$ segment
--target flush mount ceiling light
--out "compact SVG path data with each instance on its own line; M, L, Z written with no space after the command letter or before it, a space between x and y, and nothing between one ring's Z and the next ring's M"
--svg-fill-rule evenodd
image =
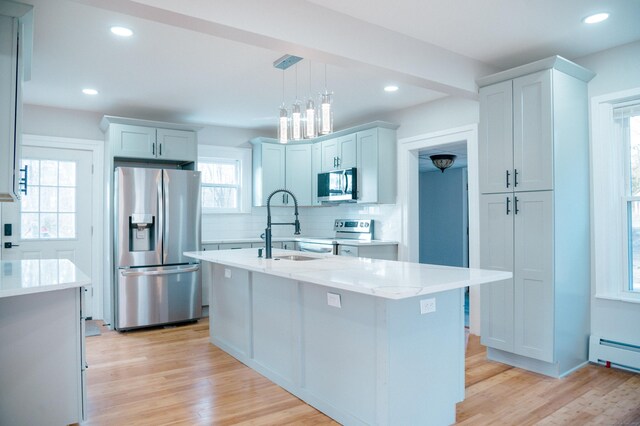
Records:
M436 155L431 155L430 158L432 161L434 166L441 170L444 174L444 170L452 166L457 156L450 154L438 154Z
M83 90L82 88L82 93L86 94L87 95L97 95L98 93L99 92L95 89L89 88L84 88Z
M583 19L582 21L587 24L593 24L601 22L609 18L609 13L603 12L600 13L598 13L590 15L584 18Z
M398 86L393 85L389 85L385 87L384 86L384 91L387 92L395 92L399 90Z
M110 28L110 31L114 34L121 37L129 37L133 35L133 31L131 29L124 27L118 26L114 26Z

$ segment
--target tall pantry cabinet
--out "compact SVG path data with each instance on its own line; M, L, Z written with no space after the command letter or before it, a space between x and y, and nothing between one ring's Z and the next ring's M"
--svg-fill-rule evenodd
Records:
M488 347L488 358L554 377L562 377L587 362L589 325L590 281L589 149L588 135L587 82L595 75L590 71L557 56L480 79L480 111L479 148L481 268L513 271L513 279L481 286L481 342Z

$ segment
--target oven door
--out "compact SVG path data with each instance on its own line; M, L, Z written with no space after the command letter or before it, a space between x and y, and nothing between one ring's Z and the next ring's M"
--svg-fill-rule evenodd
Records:
M310 242L306 242L298 241L298 250L304 252L316 253L327 254L337 254L337 245L330 242L324 243Z

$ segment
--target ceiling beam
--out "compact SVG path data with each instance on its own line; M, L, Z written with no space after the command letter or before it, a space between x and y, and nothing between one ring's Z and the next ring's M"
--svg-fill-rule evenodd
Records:
M74 0L81 3L109 10L271 50L275 52L274 59L283 54L292 54L316 61L374 74L398 83L403 83L436 91L444 94L477 100L476 78L499 71L492 66L445 49L301 0L217 0L213 2L205 0L120 0ZM206 51L203 45L203 55L216 53Z

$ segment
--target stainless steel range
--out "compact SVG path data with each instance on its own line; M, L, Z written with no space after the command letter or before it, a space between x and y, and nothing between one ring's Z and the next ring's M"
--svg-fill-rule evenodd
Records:
M331 238L298 238L298 249L305 252L338 254L338 240L348 240L369 241L373 240L374 222L372 219L336 219L334 225L335 237Z

